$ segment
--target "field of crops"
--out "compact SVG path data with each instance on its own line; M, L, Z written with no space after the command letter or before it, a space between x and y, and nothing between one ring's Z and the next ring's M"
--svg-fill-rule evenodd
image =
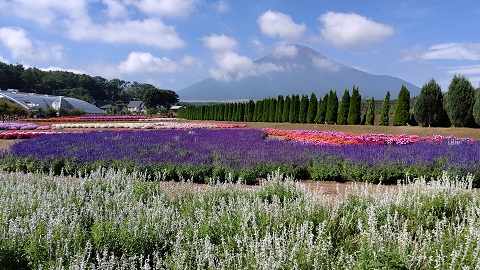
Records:
M49 130L29 125L29 132L36 135L11 145L3 154L0 183L0 269L330 269L480 269L480 198L475 188L480 185L480 141L450 136L422 136L399 134L358 134L336 131L256 129L222 123L200 123L135 125L127 129L124 123L72 123ZM355 180L369 183L349 185L349 189L334 196L307 188L299 179L328 180ZM6 125L8 132L25 132L20 125ZM183 188L175 187L165 180L176 180ZM396 185L376 185L371 183L396 183ZM244 187L244 182L256 185ZM70 125L79 125L70 131Z
M48 134L14 144L4 159L4 168L9 171L37 172L72 175L84 175L101 167L130 172L136 170L146 172L148 180L191 180L195 182L220 181L230 178L253 184L259 178L265 178L268 173L278 170L283 174L298 179L331 180L350 180L389 183L394 183L408 175L415 177L424 176L428 178L441 175L444 170L457 175L473 174L475 187L480 184L480 141L438 136L433 137L372 135L356 135L337 132L286 131L268 129L260 130L252 129L191 129L98 131L70 133ZM286 136L283 140L265 139L268 134Z

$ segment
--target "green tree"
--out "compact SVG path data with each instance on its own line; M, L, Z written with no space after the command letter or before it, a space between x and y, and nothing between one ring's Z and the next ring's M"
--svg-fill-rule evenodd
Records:
M414 116L416 121L423 126L431 126L437 124L441 119L443 111L443 95L440 87L433 78L428 83L424 84L419 95L416 99L414 110Z
M290 107L289 118L289 122L292 123L297 123L299 122L299 118L300 100L299 95L293 94L292 97Z
M310 96L308 108L307 117L307 123L314 123L318 108L318 102L315 93L312 92L311 96Z
M285 99L283 108L282 117L282 122L284 122L284 123L289 121L289 115L291 102L291 98L288 94Z
M255 114L255 121L258 122L262 122L263 118L263 107L264 103L263 100L259 100L256 102L255 109L256 113Z
M164 90L153 87L146 90L142 100L146 107L149 108L156 108L159 106L161 106L167 109L179 101L178 96L174 91L168 90Z
M449 89L447 93L446 108L447 113L452 125L455 127L459 127L466 126L469 122L473 116L474 94L474 89L469 80L462 76L457 77L455 74L449 86Z
M255 121L254 120L255 108L255 103L251 98L248 103L247 110L247 117L246 121L251 122Z
M300 102L299 115L299 122L302 123L307 123L307 117L309 102L308 96L303 94Z
M366 124L369 125L374 125L375 117L375 101L373 96L369 102L366 115Z
M323 98L323 99L321 98L318 103L317 115L316 115L315 119L315 123L321 124L325 123L325 118L327 109L329 93L326 93Z
M361 123L361 96L359 92L358 87L354 86L353 88L349 106L347 123L350 125L357 125Z
M382 126L388 126L389 124L389 120L390 102L390 93L388 90L385 98L383 102L382 109L380 117L379 125Z
M284 105L284 99L283 95L279 95L277 99L277 106L276 111L275 122L282 122L282 117Z
M277 101L275 98L271 98L270 100L269 107L269 115L268 122L275 122L276 113L276 109Z
M397 106L396 104L393 120L393 125L396 126L401 126L406 125L410 117L410 93L408 89L407 89L403 84L398 96Z
M342 97L340 104L338 116L337 121L338 124L343 125L345 125L349 122L347 122L350 104L350 94L348 89L345 89L345 91Z
M326 112L325 121L328 124L335 124L338 116L338 98L336 92L337 91L330 90L330 92L328 96L328 100Z
M480 125L480 88L477 88L475 91L475 102L473 108L473 116L476 124L479 125Z

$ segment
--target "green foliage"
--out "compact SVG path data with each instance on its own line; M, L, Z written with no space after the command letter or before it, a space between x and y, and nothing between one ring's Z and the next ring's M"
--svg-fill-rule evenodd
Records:
M315 123L321 124L325 123L325 119L327 108L328 102L328 98L329 94L327 92L322 99L320 99L318 103L318 107L317 114L315 118Z
M269 115L268 122L275 122L276 115L277 101L275 98L270 98L269 107Z
M380 116L379 126L388 126L389 124L389 120L390 102L390 93L388 90L385 98L386 99L384 99Z
M277 105L276 109L275 122L282 122L283 111L284 109L284 99L283 95L279 95L277 99Z
M451 123L455 127L459 127L466 126L471 120L473 116L474 94L474 89L468 79L463 76L459 76L455 75L450 83L446 98L446 110Z
M310 96L308 108L307 117L307 123L313 123L315 122L315 118L317 114L318 106L318 101L316 96L315 93L312 92L311 96Z
M246 113L247 117L246 121L251 122L255 121L255 117L254 119L255 113L255 102L251 99L250 99L247 104Z
M410 93L407 88L403 85L399 93L397 105L396 104L393 120L393 125L396 126L401 126L406 125L410 117Z
M354 86L352 91L352 95L350 101L348 113L347 123L350 125L357 125L361 123L361 96L359 92L358 87Z
M347 123L349 109L350 107L350 94L348 89L345 89L345 91L342 97L340 105L339 110L337 121L338 124L342 125L346 125L348 122Z
M299 122L302 123L307 123L307 117L309 102L308 96L303 94L300 102L299 113Z
M477 125L480 125L480 88L477 88L475 92L475 102L473 108L473 116L475 121Z
M328 96L328 100L326 112L325 117L325 122L327 122L327 124L335 124L337 119L338 113L338 98L336 92L337 91L330 90L330 92Z
M264 121L263 120L263 112L264 102L263 100L259 100L256 102L255 111L255 121L260 122Z
M298 123L299 121L300 102L300 100L299 95L293 94L291 100L289 115L289 122L292 123Z
M429 126L436 125L441 119L443 111L443 95L440 87L433 78L423 86L418 97L417 95L414 111L415 120L423 126Z
M288 94L285 99L282 115L282 122L289 122L289 117L291 102L291 98Z
M147 89L145 92L142 100L146 107L149 108L156 108L160 106L162 106L166 108L168 108L179 101L178 96L174 91L158 89L152 86L152 87Z
M369 102L366 115L366 124L369 125L374 125L375 117L375 101L373 96Z

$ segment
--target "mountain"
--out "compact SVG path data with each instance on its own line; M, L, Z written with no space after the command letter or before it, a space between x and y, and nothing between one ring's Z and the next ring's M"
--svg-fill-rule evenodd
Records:
M412 97L420 94L420 88L408 82L395 77L384 75L373 75L339 63L328 58L307 46L295 44L290 46L289 54L272 53L254 61L255 70L243 78L226 81L218 80L210 77L178 91L177 92L181 101L215 101L259 99L281 95L285 96L293 94L305 94L309 95L314 91L319 99L327 92L334 89L340 97L345 89L351 90L353 86L357 86L363 98L385 99L386 91L390 91L392 99L396 99L402 86L405 85L410 92Z

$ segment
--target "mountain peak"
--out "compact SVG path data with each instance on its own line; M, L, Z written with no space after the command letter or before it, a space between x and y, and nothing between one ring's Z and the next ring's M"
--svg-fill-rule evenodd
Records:
M308 46L299 44L289 44L276 47L275 51L255 61L253 70L247 72L248 76L224 81L208 78L178 91L181 101L196 100L237 100L260 99L268 97L277 97L278 95L305 94L315 92L318 98L331 90L343 92L344 89L351 89L354 85L358 87L362 96L374 97L376 99L383 99L388 90L394 97L404 84L414 96L420 92L420 88L410 83L395 77L380 75L373 75L344 65L328 58Z

